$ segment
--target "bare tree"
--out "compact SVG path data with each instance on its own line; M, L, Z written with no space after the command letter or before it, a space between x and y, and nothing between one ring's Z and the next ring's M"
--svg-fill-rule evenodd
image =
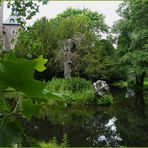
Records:
M64 75L65 79L70 78L71 76L72 69L73 53L75 49L81 42L84 37L85 36L79 33L78 34L73 37L73 38L62 41L61 41L59 45L60 45L60 50L62 51L64 62Z

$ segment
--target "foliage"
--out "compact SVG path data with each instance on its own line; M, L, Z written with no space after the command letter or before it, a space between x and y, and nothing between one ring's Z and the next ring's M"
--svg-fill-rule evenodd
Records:
M94 98L95 100L94 90L93 90L91 82L81 78L72 78L68 79L54 79L49 82L47 88L50 92L56 92L60 94L64 97L64 102L72 104L71 103L85 104L93 102Z
M122 80L118 82L114 82L113 85L113 86L117 86L121 88L127 87L128 83L126 81L122 81Z
M13 146L18 145L22 143L22 136L25 136L23 132L23 130L19 123L18 124L15 120L16 116L20 117L22 116L25 118L30 119L34 117L40 118L40 110L41 110L43 106L42 104L52 98L59 98L58 96L50 93L45 88L47 84L46 83L35 80L34 81L33 74L35 69L41 71L45 69L44 64L48 61L41 56L37 59L31 60L20 59L16 58L13 54L9 54L2 59L0 61L0 108L1 106L0 113L0 146ZM5 95L7 91L8 95Z
M45 4L47 4L48 0L38 0L38 2L35 2L32 0L27 1L23 0L20 1L16 0L12 1L10 0L6 0L7 2L7 7L12 9L12 14L15 13L18 17L18 21L20 24L20 26L21 24L24 28L26 24L26 20L30 20L34 15L36 15L37 12L39 12L39 7L40 3ZM4 1L2 0L0 0L0 3Z
M31 60L19 59L14 56L9 55L11 56L7 56L2 60L0 60L0 85L1 87L6 88L10 87L15 89L16 91L21 92L22 92L28 96L33 97L39 98L43 98L48 97L44 94L44 90L46 86L46 84L42 82L35 80L34 80L33 76L35 68L37 70L39 69L40 71L44 70L44 63L48 61L45 60L41 57L37 59ZM11 70L11 74L10 72Z
M68 137L67 134L64 134L63 139L61 145L63 147L68 147L69 145Z
M63 141L60 145L59 143L58 145L56 137L53 137L52 141L51 139L49 143L43 143L45 142L40 143L40 146L43 148L64 148L68 147L68 138L66 134L64 134L63 138L62 142Z
M111 69L113 65L113 55L114 49L111 43L107 40L103 39L104 40L96 41L95 46L89 49L89 52L86 53L84 57L85 58L81 57L81 63L83 63L80 68L84 71L83 74L85 77L94 81L94 80L101 79L110 80L110 79L112 75L112 69Z
M148 89L148 80L145 80L144 83L144 87L147 91Z
M108 32L108 26L105 24L104 17L103 15L97 12L92 12L91 10L87 9L81 9L83 10L79 9L69 8L67 9L62 13L58 15L57 16L56 18L51 20L54 24L58 25L59 23L65 19L76 17L80 17L80 15L83 19L83 17L87 18L87 26L86 26L88 30L93 30L95 34L96 33L99 36L101 36L101 32Z
M96 104L103 105L112 103L113 98L112 97L111 95L105 95L102 97L96 97L95 94L93 87L90 81L87 81L84 79L76 77L76 78L73 77L69 79L54 79L49 82L47 88L50 92L57 92L57 93L62 95L63 96L63 100L59 100L59 101L63 101L64 103L71 104L81 104L79 105L88 104Z
M97 104L101 105L105 105L113 103L113 98L111 94L107 94L103 96L98 99Z
M21 141L21 132L22 130L19 124L13 120L7 120L3 123L5 124L0 125L0 146L13 146L17 143L20 143Z
M132 89L135 85L135 81L134 80L130 81L121 81L123 80L116 82L113 83L113 86L116 86L121 88L128 87L132 87ZM146 79L144 82L144 89L146 89L147 91L148 87L148 82Z
M47 68L46 72L45 70L42 76L46 79L49 79L54 76L59 77L63 77L63 68L64 66L63 61L63 57L62 53L60 49L62 48L64 43L67 39L74 38L77 36L84 36L80 44L76 45L72 53L72 76L77 76L84 77L88 79L95 79L102 78L109 79L111 76L111 66L113 62L112 58L114 51L112 44L108 39L101 39L102 32L107 32L107 28L108 28L104 22L104 18L102 14L85 9L82 10L78 9L70 9L72 8L66 10L60 14L56 17L50 20L43 18L35 22L35 24L26 31L21 31L15 49L17 56L31 59L37 57L41 54L48 59ZM94 31L94 28L97 28L98 32ZM40 79L42 74L39 74Z
M31 60L20 59L16 58L14 54L9 54L4 57L5 58L0 60L0 108L1 106L0 113L0 146L12 146L15 144L21 143L22 139L21 140L22 134L22 128L15 120L16 115L18 116L22 116L30 120L32 116L40 118L39 114L42 104L42 102L46 102L51 98L58 98L58 96L48 92L45 88L47 84L43 82L35 80L33 77L34 71L36 69L41 71L45 69L44 64L48 61L41 56L37 59ZM6 92L9 93L6 95ZM10 97L8 97L8 94L9 94Z
M120 6L117 12L123 18L117 22L116 23L114 27L114 33L115 31L118 35L118 41L117 39L118 44L117 57L119 60L120 66L126 70L127 75L142 76L143 74L143 77L148 70L147 67L148 63L147 62L148 57L147 46L147 37L148 33L147 22L147 0L143 1L144 0L136 0L134 1L124 1Z
M39 145L43 148L62 148L62 147L55 143L49 142L51 143L42 143Z

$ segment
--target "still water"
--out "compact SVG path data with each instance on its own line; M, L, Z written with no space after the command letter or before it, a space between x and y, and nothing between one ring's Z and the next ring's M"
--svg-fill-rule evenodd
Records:
M42 120L34 119L29 122L23 122L24 127L26 135L32 137L38 141L43 141L49 142L54 136L60 144L65 133L68 137L69 145L72 146L82 147L97 146L148 146L148 100L146 92L144 95L144 102L139 99L132 96L127 99L126 89L112 88L111 92L114 98L114 103L110 106L84 106L77 106L65 107L64 105L56 106L52 106L46 110L47 118Z

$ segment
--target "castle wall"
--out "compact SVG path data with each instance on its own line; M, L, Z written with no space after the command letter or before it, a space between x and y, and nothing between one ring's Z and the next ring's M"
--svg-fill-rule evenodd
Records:
M0 3L0 33L2 36L3 23L3 3Z
M4 24L3 27L4 25L4 36L3 34L4 38L4 50L9 50L14 48L18 35L18 31L20 27L19 25L8 25Z
M17 21L17 16L13 15L10 15L8 19L3 23L3 3L4 2L0 3L0 50L1 48L0 53L3 50L8 50L13 49L17 40L18 35L18 31L20 27L19 23Z

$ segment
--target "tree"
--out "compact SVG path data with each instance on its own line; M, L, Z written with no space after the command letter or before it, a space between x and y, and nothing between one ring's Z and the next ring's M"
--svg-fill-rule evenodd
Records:
M86 18L87 18L87 27L90 31L90 28L94 33L100 37L102 32L107 33L108 31L108 27L105 23L104 18L105 18L103 14L99 13L96 11L94 12L88 9L77 9L69 8L67 9L62 13L58 15L57 16L57 17L52 20L50 21L52 21L57 25L64 19L73 18L71 17L78 16L76 17L82 16Z
M111 69L113 64L113 58L114 48L111 43L107 40L105 39L101 39L103 40L96 40L95 45L94 47L90 48L90 51L83 57L82 58L82 63L81 70L82 68L84 72L83 73L86 77L94 81L94 80L101 79L110 80L111 76L112 78L112 73Z
M108 32L108 28L104 21L104 16L96 12L93 12L87 9L81 10L73 9L71 8L66 10L53 19L49 20L43 18L37 21L33 26L22 32L20 34L15 50L18 56L30 58L34 58L41 54L48 59L47 68L45 72L43 77L45 77L48 79L54 76L63 76L64 62L63 49L64 49L68 40L72 40L72 54L71 75L74 76L80 76L94 80L98 78L105 78L107 79L111 65L112 62L110 61L113 50L112 44L107 40L102 40L101 37L102 32ZM91 53L94 58L98 56L94 65L92 60L85 58L87 57L91 57ZM101 63L103 68L99 69ZM89 73L85 68L90 69ZM95 70L96 64L98 68ZM91 64L87 65L87 63L88 62ZM98 31L96 34L96 29ZM106 66L109 64L110 66Z
M20 23L24 28L26 24L26 20L30 20L34 15L36 15L37 12L39 12L39 5L41 1L43 5L44 4L47 4L48 0L38 0L38 2L33 2L33 0L25 1L27 0L20 0L22 1L15 0L11 1L13 0L6 0L7 2L8 9L9 8L13 9L12 10L12 14L15 10L15 12L18 18L19 23ZM1 4L3 1L4 0L0 0L0 6Z
M117 22L114 27L114 31L118 34L118 46L117 55L120 59L120 63L122 67L126 70L128 75L132 75L135 76L136 80L136 86L139 90L139 88L143 88L144 79L148 70L147 66L148 64L148 43L147 39L148 35L147 20L147 7L148 1L146 0L139 0L127 1L125 0L120 6L117 12L123 18Z
M24 57L28 59L33 59L39 56L40 55L42 55L48 59L48 63L46 64L47 68L42 74L36 72L35 77L38 79L45 79L45 78L49 79L54 75L58 76L61 71L63 68L59 67L62 65L59 62L59 57L57 53L58 49L57 43L58 39L57 39L55 34L56 28L44 17L34 23L34 25L30 27L25 30L21 30L18 39L17 43L15 47L15 53L16 53L18 57Z

